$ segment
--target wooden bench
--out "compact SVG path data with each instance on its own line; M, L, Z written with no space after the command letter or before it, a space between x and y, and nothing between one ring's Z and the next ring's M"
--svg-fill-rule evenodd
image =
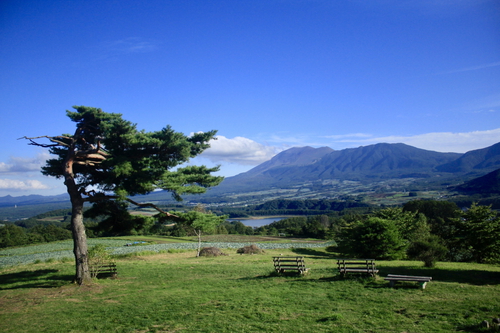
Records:
M273 261L276 272L281 273L290 272L288 271L296 272L300 274L304 274L309 270L305 266L304 257L300 256L295 257L273 257Z
M339 272L343 277L348 273L356 273L367 274L373 277L380 271L376 269L375 260L373 259L338 259L337 262Z
M116 263L112 262L110 263L103 263L99 264L91 265L89 267L91 274L92 277L109 277L116 278L117 276L117 270Z
M390 281L390 287L394 287L395 283L399 281L411 281L418 282L422 289L425 289L426 284L432 280L432 277L419 276L399 275L388 274L388 275L385 279L385 280Z

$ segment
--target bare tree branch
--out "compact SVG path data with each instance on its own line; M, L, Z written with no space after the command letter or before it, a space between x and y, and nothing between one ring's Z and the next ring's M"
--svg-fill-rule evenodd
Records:
M138 203L133 200L129 198L125 198L125 200L139 207L150 207L156 210L161 213L165 214L167 217L175 219L180 219L180 217L174 214L172 214L163 210L157 206L151 203Z
M180 220L180 217L176 215L163 210L154 204L152 203L139 203L129 198L122 198L118 196L108 195L100 196L96 196L92 194L96 192L95 191L91 190L93 191L82 193L84 194L88 196L88 197L84 199L85 201L90 202L96 202L101 200L114 199L123 199L135 205L136 206L144 208L144 207L148 207L152 208L168 217L176 220Z
M45 148L47 148L59 146L69 147L69 144L66 143L62 141L56 139L56 138L67 139L72 139L71 137L59 136L53 136L55 137L49 136L45 136L31 137L23 136L25 137L18 138L18 140L22 139L26 139L30 141L30 145L33 145ZM34 141L37 139L42 139L40 138L45 138L54 143L52 144L45 144Z

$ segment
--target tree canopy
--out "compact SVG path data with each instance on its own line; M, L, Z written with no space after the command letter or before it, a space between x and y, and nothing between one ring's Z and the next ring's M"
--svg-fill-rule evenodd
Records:
M118 201L131 203L141 206L149 206L173 218L177 217L164 211L150 203L138 203L129 196L149 193L157 189L169 190L176 200L180 200L183 193L203 193L207 188L219 184L223 178L212 175L219 167L209 168L202 166L181 166L210 147L208 142L215 137L216 131L200 132L187 136L167 126L158 131L150 132L137 129L135 124L123 119L121 114L104 112L98 108L82 106L74 106L75 111L67 111L67 116L77 125L74 134L66 134L55 136L23 137L29 140L31 145L49 148L50 152L56 158L49 159L42 169L44 175L63 178L72 203L72 218L71 222L77 271L75 280L80 284L89 278L87 249L85 231L83 224L83 202L99 203L101 206L103 201ZM126 216L126 204L118 204L113 207Z

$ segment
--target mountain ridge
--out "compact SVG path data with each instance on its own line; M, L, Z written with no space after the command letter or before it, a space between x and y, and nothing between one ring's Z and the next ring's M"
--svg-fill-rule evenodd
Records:
M380 143L372 145L337 150L327 147L314 148L309 146L303 147L294 147L284 151L248 171L225 179L219 186L211 189L201 196L220 196L226 193L241 193L274 189L299 187L306 183L323 184L338 181L353 181L366 183L394 179L412 178L417 179L448 179L455 184L462 183L481 176L500 168L500 143L485 148L473 150L465 153L444 153L426 150L400 143L393 144L385 143ZM56 196L42 196L0 197L0 207L48 202L67 201L67 193ZM170 194L160 194L156 192L149 194L156 198L161 196L170 197ZM141 200L147 201L148 195L141 196ZM474 189L479 185L474 184Z
M317 158L308 160L302 158L301 163L288 163L290 154L288 150L278 154L270 160L244 173L231 177L226 178L218 188L216 192L248 191L266 187L275 187L295 185L306 182L317 182L335 179L343 180L364 181L377 179L406 178L412 177L425 178L434 176L438 166L453 162L464 155L459 153L443 153L421 149L400 143L394 144L382 143L372 145L338 150L320 148L302 147L293 148L293 155L301 155L301 148L308 151L302 156L313 156ZM313 149L321 149L316 154Z

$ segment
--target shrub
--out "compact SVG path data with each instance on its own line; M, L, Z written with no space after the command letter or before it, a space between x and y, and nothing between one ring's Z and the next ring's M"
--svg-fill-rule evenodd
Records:
M215 247L205 247L201 249L200 252L199 256L214 257L226 255L228 254L224 254L219 248Z
M97 277L98 271L95 267L106 263L111 260L110 259L111 257L105 246L101 244L98 244L94 246L88 251L88 256L89 264L91 272L90 271L92 279L93 278Z
M377 217L370 217L364 221L360 221L348 228L344 228L341 232L338 242L338 251L343 255L351 256L359 258L368 258L388 260L400 259L404 257L406 250L406 242L401 236L397 227L393 221L384 219Z
M331 245L326 247L325 250L327 252L336 252L338 251L337 244L333 245Z
M424 262L424 267L434 267L437 261L442 259L447 255L448 250L445 246L441 244L439 236L431 235L427 240L423 241L419 241L412 243L407 252L408 256L412 259L420 260Z
M264 251L254 244L246 246L245 246L241 248L237 249L237 253L242 254L259 254L264 253Z

